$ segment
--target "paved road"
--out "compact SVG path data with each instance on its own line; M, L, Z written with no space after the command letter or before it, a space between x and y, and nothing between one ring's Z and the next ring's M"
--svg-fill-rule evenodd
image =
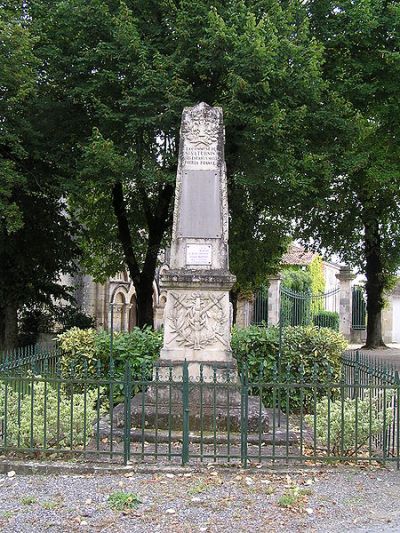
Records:
M385 349L381 349L369 350L361 349L361 345L357 345L349 345L347 349L350 350L355 350L360 349L364 354L369 356L373 359L376 359L393 365L396 369L400 371L400 346L397 344L391 344Z

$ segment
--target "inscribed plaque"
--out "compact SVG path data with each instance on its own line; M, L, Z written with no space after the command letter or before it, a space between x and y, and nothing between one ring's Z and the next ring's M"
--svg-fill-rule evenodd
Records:
M186 265L211 265L211 245L192 244L188 244L186 248Z

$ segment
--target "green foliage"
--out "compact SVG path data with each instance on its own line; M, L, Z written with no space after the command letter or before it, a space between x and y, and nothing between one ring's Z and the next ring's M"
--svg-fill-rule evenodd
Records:
M61 365L64 372L69 373L71 369L77 377L105 375L111 370L109 366L110 358L110 334L103 330L98 332L93 329L82 330L78 328L71 328L70 330L58 336L62 352ZM148 328L141 329L136 327L129 333L122 332L114 333L113 340L113 373L116 378L123 376L126 363L131 369L133 380L143 379L147 380L151 379L154 362L159 356L162 345L162 333ZM115 385L114 390L115 401L121 400L122 384L119 389Z
M108 498L108 502L111 509L117 511L128 511L137 507L141 503L142 503L137 494L128 492L118 491L112 493Z
M307 172L320 165L321 130L326 122L325 85L321 76L322 50L316 39L311 39L307 12L297 0L283 4L277 0L266 2L219 1L173 2L162 0L157 2L88 0L36 0L29 11L33 32L38 41L35 50L45 74L37 81L44 112L39 117L51 141L48 156L67 176L72 210L83 228L80 240L84 253L84 263L99 280L128 263L121 245L113 203L112 191L117 183L122 187L131 242L128 247L140 268L144 266L148 253L158 253L148 246L154 222L159 222L156 233L167 239L171 220L172 188L175 180L181 111L185 107L202 101L223 107L226 126L226 156L230 189L231 229L231 263L241 288L258 283L268 272L275 271L290 231L287 184L295 191ZM168 208L161 217L161 206L166 203Z
M7 416L7 423L3 430L3 443L7 442L8 446L31 448L55 448L81 445L87 443L93 432L93 424L96 418L95 402L97 397L97 391L88 391L85 398L83 394L74 394L72 403L69 393L62 388L58 391L56 387L44 382L40 377L33 377L30 386L30 391L22 395L12 389L10 385L0 381L0 410L4 424ZM32 412L32 393L33 394L34 408ZM7 397L5 392L7 386ZM31 432L31 424L33 428Z
M1 81L0 96L0 115L1 119L0 138L0 219L1 229L9 234L13 233L22 227L24 223L23 213L14 192L16 187L26 187L26 177L20 166L20 161L25 159L27 155L22 136L27 123L24 113L24 107L35 92L35 70L38 64L32 50L35 42L28 28L24 25L21 17L23 9L20 2L16 0L9 0L6 6L2 3L1 7L0 30L0 77Z
M232 331L231 343L232 351L238 362L240 373L246 364L246 366L253 382L260 374L269 381L272 379L274 364L276 365L279 348L279 330L274 327L269 328L254 326L255 325L244 328L238 328L234 327Z
M38 40L32 31L31 22L26 12L28 3L13 0L1 3L0 32L0 115L1 119L0 138L0 346L15 347L16 341L18 312L25 306L36 306L67 295L59 283L60 272L70 272L74 267L72 260L76 257L77 247L72 238L73 224L65 215L64 190L60 183L60 174L51 161L50 151L47 145L51 140L46 123L49 118L48 113L43 123L38 116L38 77L47 77L34 50Z
M95 329L90 328L85 330L74 327L64 333L58 335L59 345L62 353L61 362L63 371L66 375L72 368L77 376L83 376L86 371L89 376L95 376L99 364L105 363L105 354L99 350L97 341L98 335Z
M311 291L313 296L311 303L311 311L313 314L317 312L322 311L324 303L322 298L318 298L318 295L323 295L325 288L325 281L323 269L323 261L321 255L315 255L312 260L308 267L308 271L310 272L311 280Z
M292 290L292 291L297 292L304 293L311 292L312 286L312 277L310 271L299 268L293 267L285 267L282 272L282 286Z
M324 76L336 95L338 111L328 119L332 134L336 130L335 140L331 144L331 154L325 159L325 171L320 174L307 175L294 200L300 200L294 208L299 214L299 232L305 240L312 238L315 245L339 255L345 261L366 273L370 327L368 331L367 345L371 347L381 344L378 325L384 301L383 293L400 264L399 248L400 244L400 176L399 172L400 144L394 140L400 137L400 108L399 104L400 84L400 11L398 2L375 0L356 2L352 0L330 1L311 0L307 3L313 35L324 45Z
M69 305L57 309L57 320L61 325L63 331L65 332L69 330L74 327L82 329L89 329L95 327L95 319L91 316L86 314L79 308L73 305Z
M339 315L337 312L322 310L313 315L313 324L318 327L330 328L335 331L339 331Z
M390 425L393 418L392 399L392 394L390 390L386 394L386 410L384 414L382 391L377 394L367 391L363 399L329 400L326 396L316 405L316 426L317 444L327 448L330 444L331 454L350 456L368 443L370 439L384 432L386 428ZM306 415L305 419L310 426L314 427L315 415Z
M259 394L258 382L271 383L277 381L283 383L298 383L303 382L309 384L315 382L327 384L338 380L340 375L341 361L341 356L347 344L342 335L327 328L319 328L315 326L305 326L287 327L283 329L281 353L281 358L279 363L279 328L260 328L253 325L248 328L240 329L234 329L232 336L232 349L240 370L247 367L249 375L249 381L253 385L253 393ZM290 409L299 409L302 404L307 410L312 406L313 392L309 385L303 388L288 389L284 384L280 389L282 406L284 409L288 390L290 394ZM262 395L264 404L271 407L273 391L271 387L262 387ZM321 397L325 392L323 387L317 390L317 397Z

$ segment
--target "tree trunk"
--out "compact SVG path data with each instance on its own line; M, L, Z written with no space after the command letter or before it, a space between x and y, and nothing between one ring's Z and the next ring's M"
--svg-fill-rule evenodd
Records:
M18 306L15 304L10 304L0 308L0 350L6 350L13 349L17 347L17 336L18 332L17 317Z
M170 206L173 195L174 188L168 184L160 188L153 215L146 195L143 191L142 196L145 214L148 226L148 243L142 271L141 272L134 252L123 193L122 183L118 182L113 186L112 193L113 206L118 224L118 234L124 253L125 261L136 291L137 303L137 312L138 326L143 327L147 325L153 327L153 285L157 264L157 260L163 238L166 231L171 226Z
M237 312L238 296L238 291L234 290L231 290L230 293L230 301L232 305L232 325L235 325L236 323Z
M142 275L140 283L136 288L137 300L137 323L140 328L147 326L153 327L153 281L154 277L145 276L144 278Z
M366 265L366 272L367 316L367 338L365 348L371 349L385 346L382 337L381 314L384 303L383 295L384 289L384 276L381 258L380 239L378 222L372 218L365 225L365 243Z

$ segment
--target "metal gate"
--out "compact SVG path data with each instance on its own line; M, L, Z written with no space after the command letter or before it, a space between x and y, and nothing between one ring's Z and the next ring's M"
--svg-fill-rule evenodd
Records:
M333 290L322 294L312 294L311 291L301 292L297 292L285 287L281 287L280 294L280 327L306 325L314 325L320 327L327 327L336 331L339 331L339 287Z

